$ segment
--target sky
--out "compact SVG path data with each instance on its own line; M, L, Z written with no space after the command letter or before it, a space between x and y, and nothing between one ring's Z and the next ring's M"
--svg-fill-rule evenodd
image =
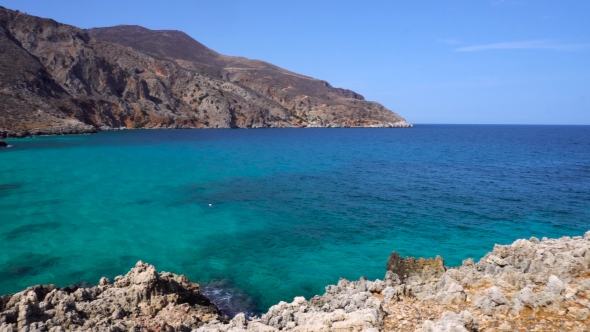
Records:
M266 61L292 71L325 80L334 86L353 90L401 115L410 123L503 124L590 124L590 0L463 0L385 1L247 0L90 1L72 0L51 1L31 0L0 0L1 6L84 28L110 26L122 24L137 24L148 28L181 30L219 53Z

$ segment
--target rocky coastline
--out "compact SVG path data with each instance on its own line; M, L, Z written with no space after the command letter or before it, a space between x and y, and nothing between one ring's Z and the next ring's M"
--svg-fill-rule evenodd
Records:
M12 130L4 129L0 128L0 138L20 138L36 136L47 135L61 135L84 134L88 134L97 133L98 131L95 127L88 125L82 123L77 121L72 121L72 122L57 126L53 127L38 128L28 129L20 129Z
M361 277L358 281L339 280L337 284L328 286L324 295L311 298L296 297L292 303L280 302L259 317L246 317L243 313L229 319L201 292L198 284L189 281L187 277L165 272L158 273L154 266L140 262L124 276L116 276L113 281L102 277L98 285L90 288L72 287L59 288L52 285L32 286L18 293L0 297L0 332L19 331L46 331L53 332L76 331L190 331L194 332L235 331L467 331L590 331L590 230L583 235L556 239L520 239L509 245L497 245L477 263L467 258L460 267L446 268L442 258L426 259L403 258L394 252L389 258L384 279L371 281Z
M104 126L97 128L93 126L84 124L80 122L73 122L68 124L52 127L28 129L21 129L11 130L0 128L0 138L21 138L39 136L69 135L82 134L94 134L100 131L138 130L155 130L178 129L229 129L227 128L213 128L199 127L184 125L176 125L152 127L140 127L136 128L118 127L112 127ZM258 126L254 126L247 129L282 128L412 128L413 124L403 123L387 123L368 126L353 126L345 124L342 125L338 124L314 125L302 126L280 126L272 124ZM234 129L242 129L240 128L231 128Z

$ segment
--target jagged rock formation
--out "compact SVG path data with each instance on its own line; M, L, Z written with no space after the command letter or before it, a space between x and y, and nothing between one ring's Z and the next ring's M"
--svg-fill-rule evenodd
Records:
M268 312L260 317L244 321L242 325L234 324L233 326L219 323L210 323L199 328L196 332L237 331L251 330L258 331L277 331L281 330L292 331L376 331L383 326L383 320L386 315L381 300L378 295L387 284L379 280L372 282L362 279L353 283L342 278L336 286L327 286L324 296L316 296L309 301L305 301L304 297L296 297L292 303L281 302L270 308Z
M326 82L291 72L261 61L221 55L207 48L180 31L153 31L137 26L121 26L85 30L0 7L0 137L42 134L94 132L98 129L129 128L246 128L269 127L409 127L404 119L377 103L365 101L361 95L349 90L334 88Z
M428 279L432 277L440 277L446 270L442 257L438 256L434 259L428 259L420 258L417 260L412 257L403 258L395 252L393 252L387 261L386 270L396 275L404 281L412 277L418 276L424 279Z
M590 321L590 231L584 235L571 238L517 240L512 245L502 246L498 245L477 263L470 259L465 260L461 267L449 269L439 277L434 276L426 278L416 275L409 278L402 284L384 289L385 311L390 314L384 321L384 330L406 331L415 329L419 331L573 331L587 331Z
M67 287L61 290L52 285L42 285L34 286L12 296L4 296L0 298L0 332L14 331L134 331L138 330L151 331L188 331L218 317L220 312L206 297L200 294L198 284L192 283L185 277L165 272L158 274L153 266L139 262L127 275L116 277L113 283L105 277L101 279L98 286L87 288Z
M188 331L198 332L279 331L421 331L429 332L494 331L588 331L590 323L590 230L585 235L571 238L517 240L511 245L497 246L477 263L467 258L459 268L445 268L440 257L430 260L401 259L396 253L392 253L384 280L369 281L364 278L353 282L342 279L335 285L327 286L324 296L316 296L308 301L298 296L290 303L280 302L260 317L247 318L243 313L230 320L222 316L215 306L199 292L199 287L184 277L165 272L158 274L154 267L140 262L125 276L116 277L114 284L103 277L97 287L59 289L54 286L33 286L20 293L0 297L0 332L17 331ZM405 275L401 277L393 271L401 266Z

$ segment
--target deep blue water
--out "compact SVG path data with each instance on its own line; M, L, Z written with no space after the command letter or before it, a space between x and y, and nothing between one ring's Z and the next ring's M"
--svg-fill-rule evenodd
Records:
M79 282L96 283L101 276L124 274L140 259L162 270L186 274L191 280L201 282L207 293L213 296L224 309L258 312L281 300L291 301L294 296L322 294L324 286L336 283L339 278L383 278L386 261L392 250L410 256L442 256L450 267L469 257L480 258L497 243L508 244L519 238L581 235L590 228L590 126L528 126L418 125L411 129L275 129L253 130L177 130L102 132L98 134L9 140L12 148L0 150L0 294L14 292L36 283L51 283L64 286Z

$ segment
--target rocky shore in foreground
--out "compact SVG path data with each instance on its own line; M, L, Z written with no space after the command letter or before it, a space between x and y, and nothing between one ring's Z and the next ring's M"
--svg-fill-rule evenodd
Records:
M296 297L292 303L279 302L260 317L248 318L242 313L231 319L225 317L212 302L200 293L199 285L191 282L185 277L166 272L158 273L154 266L140 262L125 276L118 276L112 281L102 277L98 286L90 288L65 287L60 289L52 285L37 285L15 294L0 297L0 332L19 331L27 332L40 331L58 332L67 331L271 331L553 331L590 331L590 231L583 236L519 240L510 245L497 245L477 263L467 258L459 268L445 268L443 258L426 259L401 258L395 251L389 259L384 280L369 281L363 278L357 281L340 280L337 285L327 285L325 295L314 297L308 301L302 297Z

